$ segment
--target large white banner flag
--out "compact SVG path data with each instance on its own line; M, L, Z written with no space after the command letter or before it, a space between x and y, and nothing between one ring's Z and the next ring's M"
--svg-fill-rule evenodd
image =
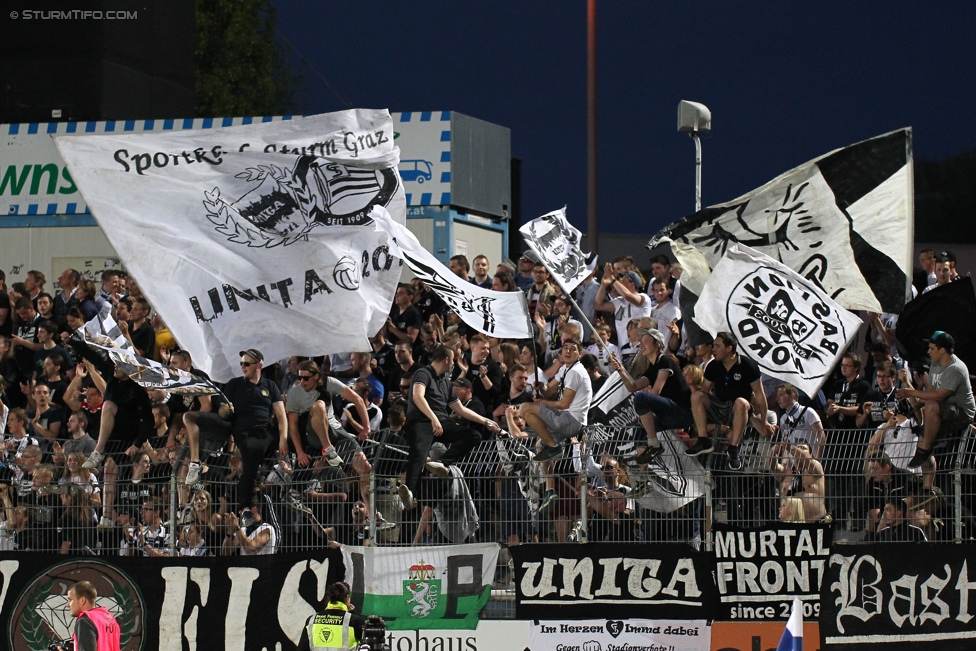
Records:
M55 141L91 211L108 238L181 345L192 353L196 365L221 382L236 374L238 351L255 346L271 361L290 355L317 355L370 349L366 338L384 326L400 274L386 248L387 234L377 229L368 215L374 206L384 206L400 224L406 219L404 194L396 167L399 158L389 113L384 110L352 110L286 121L216 129L130 135L58 136Z
M387 216L382 208L375 208L372 216L378 227L389 233L391 239L390 255L401 258L420 279L424 282L454 310L466 324L480 332L493 337L522 339L534 337L529 325L529 316L525 295L521 292L501 292L489 290L461 279L422 246L412 232Z
M713 336L720 331L732 332L739 340L737 352L755 361L766 374L797 386L809 395L813 395L828 377L837 360L847 349L861 325L860 319L840 306L817 286L778 261L740 244L732 244L713 271L699 298L695 320Z
M342 546L345 581L351 586L354 602L362 601L360 612L382 616L390 630L434 629L473 629L477 627L480 612L489 599L500 547L496 542L425 547L378 547Z
M580 250L581 233L567 221L565 207L526 223L520 228L520 232L528 245L559 284L567 293L572 292L596 267L598 256L594 253L585 254Z

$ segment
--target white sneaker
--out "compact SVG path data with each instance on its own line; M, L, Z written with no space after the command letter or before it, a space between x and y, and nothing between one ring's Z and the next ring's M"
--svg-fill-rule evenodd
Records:
M188 486L192 486L199 482L201 474L201 466L200 462L190 462L188 465L188 470L183 483Z
M115 526L115 522L110 518L103 516L100 520L99 524L97 525L97 529L101 530L110 529Z
M94 469L100 467L105 458L104 454L95 450L90 454L88 459L82 464L81 468Z
M330 447L326 453L327 462L330 466L335 467L342 465L344 462L342 458L338 455L334 447Z
M428 461L426 464L426 468L430 474L439 477L445 477L450 474L449 467L437 461Z
M406 510L412 510L416 505L413 494L405 484L400 484L398 490L399 497L403 505Z

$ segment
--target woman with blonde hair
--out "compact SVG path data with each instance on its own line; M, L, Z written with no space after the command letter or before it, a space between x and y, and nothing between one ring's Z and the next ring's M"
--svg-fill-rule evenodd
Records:
M805 523L806 521L802 499L795 497L785 497L781 499L780 521L790 523Z
M703 371L702 368L694 364L687 364L682 370L684 376L687 383L693 392L700 390L704 379Z
M226 533L222 516L215 508L212 496L207 490L202 489L194 492L189 508L189 512L186 516L182 524L197 526L201 531L202 538L210 552L221 549L223 538Z

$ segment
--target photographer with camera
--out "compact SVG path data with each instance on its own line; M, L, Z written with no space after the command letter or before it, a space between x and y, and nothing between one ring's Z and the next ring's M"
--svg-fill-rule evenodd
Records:
M316 651L328 649L358 649L364 634L365 617L351 612L354 607L351 603L349 585L344 582L337 582L326 587L327 606L325 610L312 616L308 619L298 646L298 651Z
M82 581L71 586L67 591L68 606L71 616L77 618L69 648L62 645L55 644L48 648L52 651L119 651L121 646L119 625L113 616L103 607L96 607L97 591L89 581Z

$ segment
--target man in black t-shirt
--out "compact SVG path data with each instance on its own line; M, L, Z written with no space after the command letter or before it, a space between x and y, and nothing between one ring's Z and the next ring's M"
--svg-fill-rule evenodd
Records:
M409 510L415 506L414 495L419 488L422 472L426 464L429 471L438 476L446 476L449 472L448 467L461 459L481 441L480 435L469 427L449 419L449 410L467 420L481 425L497 432L499 428L494 422L469 410L462 405L451 388L450 371L454 364L454 352L449 348L441 346L434 350L431 364L416 371L413 375L404 436L410 445L405 483L400 486L400 496L405 508ZM439 462L426 462L435 437L449 446Z
M695 445L686 451L690 457L711 453L714 448L707 429L709 422L728 430L728 451L730 468L734 470L741 468L738 447L751 414L754 426L764 436L771 436L775 431L775 426L766 420L768 407L758 364L737 354L737 339L730 332L719 332L714 339L712 349L713 361L706 366L701 390L694 392L690 401L698 436Z
M640 354L647 359L648 367L636 380L632 379L616 355L611 355L611 367L618 371L624 384L629 391L634 392L634 408L647 435L647 446L634 460L639 464L647 464L660 455L663 449L657 438L657 429L676 429L689 427L694 423L691 411L691 391L679 365L670 355L666 354L664 337L659 330L640 328Z
M239 512L249 508L253 501L253 491L258 468L268 452L274 447L275 441L270 431L272 419L276 419L278 432L277 448L281 457L286 458L288 454L287 418L281 393L277 383L262 375L263 353L252 348L240 352L243 377L232 378L223 388L224 395L229 402L222 404L216 414L209 412L186 412L184 416L190 453L190 464L185 480L186 485L194 485L200 478L200 434L209 439L225 441L232 435L242 455L242 469L237 488Z
M400 341L407 341L412 344L416 342L420 329L423 324L421 315L418 309L413 306L414 290L410 285L401 285L397 288L394 300L394 305L388 318L386 327L390 338L394 343Z
M826 413L828 417L827 422L828 429L852 430L858 428L857 417L863 410L863 404L871 390L870 384L865 380L858 377L862 363L857 353L849 352L843 356L840 364L841 378L832 384L830 389L826 393L827 398Z

